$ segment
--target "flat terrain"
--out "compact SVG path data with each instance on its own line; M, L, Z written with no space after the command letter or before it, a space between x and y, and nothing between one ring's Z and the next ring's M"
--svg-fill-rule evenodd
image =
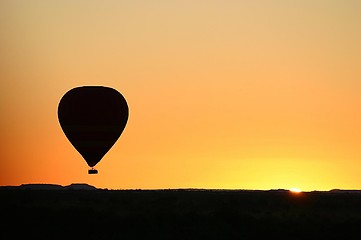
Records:
M211 190L56 190L42 190L10 189L2 188L0 192L0 204L1 224L0 239L164 239L259 239L263 238L274 239L361 239L361 193L357 191L311 192L296 194L281 190L277 191L233 191Z

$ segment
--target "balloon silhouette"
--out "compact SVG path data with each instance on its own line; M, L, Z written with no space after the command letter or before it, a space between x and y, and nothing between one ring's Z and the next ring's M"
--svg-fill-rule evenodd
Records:
M113 146L122 133L128 120L129 111L127 103L124 97L116 90L112 88L100 86L83 86L74 88L68 91L61 99L58 106L58 119L64 133L73 146L82 156L91 169L87 173L92 174L97 173L97 170L93 168Z

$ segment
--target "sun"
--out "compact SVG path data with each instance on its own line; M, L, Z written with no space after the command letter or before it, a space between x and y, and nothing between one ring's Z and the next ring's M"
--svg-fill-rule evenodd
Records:
M303 191L301 189L297 188L290 188L289 191L293 193L300 193Z

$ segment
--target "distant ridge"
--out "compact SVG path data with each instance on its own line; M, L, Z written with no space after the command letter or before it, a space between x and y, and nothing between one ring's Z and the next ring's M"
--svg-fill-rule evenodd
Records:
M88 184L80 183L74 183L64 187L65 189L76 190L97 190L97 188Z
M0 190L10 189L23 190L108 190L131 191L170 191L193 192L259 192L282 193L286 193L291 190L285 189L271 189L267 190L247 189L213 189L191 188L187 188L165 189L111 189L103 188L105 189L95 187L91 185L84 183L71 183L73 184L63 186L58 184L34 183L30 184L22 184L18 186L0 186ZM361 189L333 189L329 190L324 190L302 191L305 193L324 193L335 194L339 193L344 194L361 194Z
M88 184L82 183L72 183L72 184L64 186L57 184L22 184L19 186L0 186L0 189L12 189L31 190L97 190L97 188Z
M361 193L361 190L355 189L347 190L349 189L333 189L328 192L333 193Z
M20 189L31 190L62 190L63 188L63 186L55 184L23 184L19 186Z

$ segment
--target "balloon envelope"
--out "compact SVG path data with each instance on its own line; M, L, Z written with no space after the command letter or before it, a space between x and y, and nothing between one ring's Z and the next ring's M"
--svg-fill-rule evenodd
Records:
M61 99L58 106L58 120L65 135L74 147L83 157L89 166L93 167L97 164L116 142L122 133L127 123L129 112L127 103L124 97L116 90L112 88L100 86L85 86L74 88L68 91Z

